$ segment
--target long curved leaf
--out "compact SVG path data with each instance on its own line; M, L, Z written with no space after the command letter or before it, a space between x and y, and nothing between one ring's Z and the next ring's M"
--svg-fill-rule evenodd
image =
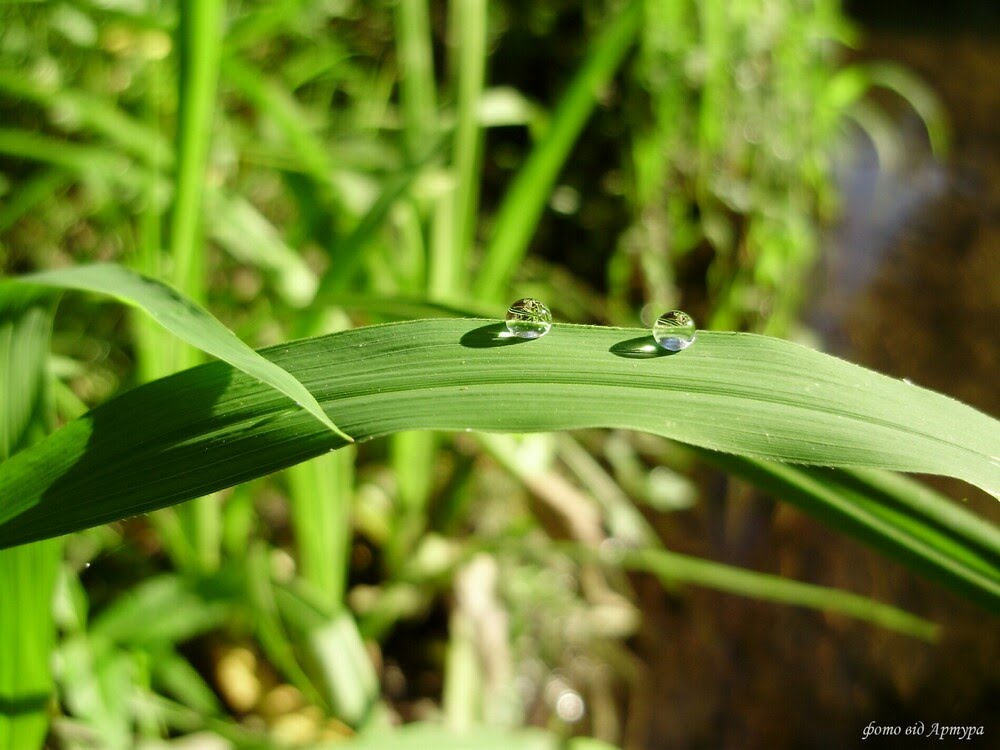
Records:
M344 438L351 439L334 425L308 389L291 374L256 353L206 310L164 283L113 264L95 264L41 272L16 278L4 283L20 285L24 284L94 292L113 296L127 303L141 308L166 329L184 341L240 369L281 392L299 404L330 430Z
M1000 531L990 523L902 475L871 469L836 470L822 467L795 466L717 452L697 451L705 460L796 506L829 526L864 542L922 575L935 580L990 609L1000 612Z
M767 459L837 466L858 466L954 475L995 493L1000 486L998 422L959 402L782 340L746 334L702 332L691 349L667 357L640 330L557 325L542 340L507 339L502 325L480 320L437 319L376 326L290 343L261 353L302 380L340 425L362 440L406 429L533 431L601 426L643 430L706 448ZM254 379L223 363L210 363L132 390L82 417L0 467L0 546L9 546L152 510L270 472L341 446L345 442Z

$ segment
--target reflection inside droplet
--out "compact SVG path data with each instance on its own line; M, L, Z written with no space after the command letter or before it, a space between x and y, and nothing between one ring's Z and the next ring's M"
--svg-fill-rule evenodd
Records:
M534 339L545 335L551 329L552 321L552 316L547 306L539 300L532 298L523 298L510 305L505 320L509 335L524 339Z
M696 328L693 318L685 312L678 310L672 310L660 316L653 327L653 337L660 346L670 351L681 351L691 345L695 338Z

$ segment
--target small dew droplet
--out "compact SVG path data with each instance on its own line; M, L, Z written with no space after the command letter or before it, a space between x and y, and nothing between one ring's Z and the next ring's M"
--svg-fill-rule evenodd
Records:
M552 316L547 306L539 300L531 298L523 298L513 303L509 306L505 321L510 334L519 338L528 339L538 338L548 333L552 324Z
M653 326L653 336L656 342L665 349L676 352L687 348L695 341L696 328L693 318L685 312L678 310L672 310L660 316Z

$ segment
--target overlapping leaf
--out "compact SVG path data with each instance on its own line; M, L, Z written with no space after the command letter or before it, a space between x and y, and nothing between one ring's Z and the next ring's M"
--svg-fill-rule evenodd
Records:
M954 475L996 494L1000 484L1000 431L995 420L961 403L785 341L752 335L702 332L692 348L668 357L639 330L558 325L544 338L531 342L507 337L502 325L480 320L441 319L375 326L291 343L261 352L270 360L300 378L342 428L364 440L405 429L532 431L602 426L643 430L713 450L773 460L833 466L857 466ZM288 403L279 393L223 363L211 363L128 392L69 425L0 468L0 544L8 546L144 512L265 474L343 445L343 440Z
M182 340L221 359L277 389L299 404L330 430L346 438L331 421L307 389L292 375L257 354L207 311L166 284L113 264L97 264L40 272L6 282L10 285L27 285L81 290L111 295L127 303L141 308L162 326Z

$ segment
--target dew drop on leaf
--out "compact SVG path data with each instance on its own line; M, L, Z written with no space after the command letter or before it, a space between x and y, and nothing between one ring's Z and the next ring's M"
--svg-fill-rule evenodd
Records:
M696 328L693 318L685 312L678 310L673 310L663 314L658 318L653 327L653 337L660 346L670 351L680 351L690 346L695 338Z
M532 298L523 298L513 303L509 306L505 321L509 333L517 337L525 339L534 339L546 335L552 327L552 316L547 306L539 300Z

